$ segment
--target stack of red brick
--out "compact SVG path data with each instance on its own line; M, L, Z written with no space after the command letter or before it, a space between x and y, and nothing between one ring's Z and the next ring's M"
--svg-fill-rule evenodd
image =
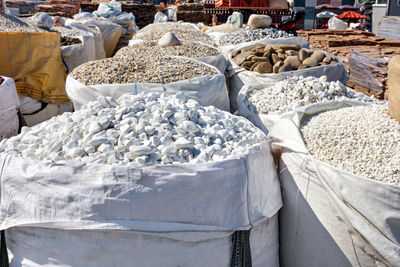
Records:
M72 18L75 14L79 13L80 6L81 4L81 0L50 0L45 3L46 4L37 5L35 9L36 12L45 12L49 14L54 16L55 15Z
M215 6L221 8L268 8L269 6L269 2L264 0L216 0L215 2Z

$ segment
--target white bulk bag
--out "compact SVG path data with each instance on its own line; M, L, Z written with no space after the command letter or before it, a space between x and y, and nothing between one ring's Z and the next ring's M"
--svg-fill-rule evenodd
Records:
M132 92L139 93L143 91L148 90L155 92L164 92L168 94L172 94L182 92L188 97L194 99L204 106L208 106L211 105L223 110L229 110L229 99L226 84L225 76L214 67L207 64L210 68L214 68L218 73L215 75L207 75L186 80L165 84L138 83L122 84L102 84L87 86L68 75L66 82L66 91L73 104L75 109L80 109L81 106L91 101L97 100L97 97L101 95L117 98L123 94ZM188 60L198 61L194 59L184 58Z
M266 138L262 143L254 145L243 155L230 157L222 161L203 163L181 163L136 168L119 165L112 165L66 161L41 161L7 153L0 153L2 199L0 205L0 230L6 230L7 243L13 255L11 266L25 265L30 266L48 265L55 266L108 266L112 265L127 266L229 266L232 246L231 233L250 230L250 242L254 266L279 266L278 253L277 221L276 214L282 204L278 177Z
M77 28L76 23L79 23L91 27L96 27L100 30L103 41L105 53L105 57L111 57L121 36L123 32L122 26L105 19L104 20L86 19L78 19L77 21L71 20L67 20L66 24L71 25L75 25Z
M363 103L348 101L315 104L300 108L290 116L280 119L270 129L269 136L276 159L280 156L279 171L284 205L279 214L280 230L280 248L281 264L286 267L333 266L398 266L400 258L400 186L388 184L349 173L318 160L311 156L303 140L299 129L300 121L306 117L316 113L352 105L363 105Z
M65 36L77 38L81 40L81 44L74 44L66 46L61 46L61 54L66 65L68 69L68 73L78 66L89 61L96 60L96 51L94 35L92 33L69 27L54 27L54 29L60 32L61 36Z
M168 22L168 16L162 13L162 12L157 12L155 15L153 24L154 23L161 23Z
M232 67L229 71L228 76L230 77L229 82L230 100L232 109L236 111L237 109L237 97L241 88L245 85L263 84L283 80L290 76L301 76L305 77L312 76L316 77L327 76L327 81L336 81L338 80L345 84L347 77L347 73L341 61L334 65L318 66L301 70L297 70L279 73L277 74L262 74L247 70L235 64L232 59L232 53L238 49L255 47L257 44L270 45L293 44L305 47L305 43L301 41L305 39L296 38L291 42L286 42L286 39L281 39L281 43L273 42L275 43L267 42L254 42L250 45L240 46L236 49L230 50L228 58ZM330 53L323 52L328 55ZM332 55L332 57L337 58Z
M122 5L121 3L114 0L112 0L108 2L101 2L97 10L92 13L97 16L106 17L118 15L122 12Z
M207 35L208 35L214 40L214 44L218 46L220 45L220 39L227 33L219 32L211 32L207 33L206 31Z
M145 267L162 266L170 267L181 266L205 266L226 267L230 266L232 251L232 231L221 232L201 241L185 240L185 234L193 235L197 233L175 233L175 237L166 236L162 233L155 233L131 231L93 230L76 230L54 229L34 227L14 227L6 231L6 240L9 251L10 266L69 266L80 267L141 266ZM278 214L266 221L252 228L250 232L250 243L252 266L258 267L279 267L278 226Z
M65 22L65 26L68 26L74 28L93 34L95 43L94 51L95 53L96 59L102 59L106 57L106 53L104 47L104 43L101 31L97 26L87 25L82 24L84 23L77 22L71 19L67 19Z
M3 76L0 77L4 79L3 83L0 86L0 96L1 94L0 103L0 141L5 138L9 138L10 137L18 134L19 124L18 111L20 103L18 95L16 89L15 81L11 78Z
M335 15L328 20L328 29L337 30L346 30L348 28L348 24L342 20L338 18Z
M224 55L222 53L219 55L211 56L196 58L198 60L213 66L217 68L221 73L224 73L228 65L228 63ZM204 43L202 43L203 45L211 47L215 49L215 47Z

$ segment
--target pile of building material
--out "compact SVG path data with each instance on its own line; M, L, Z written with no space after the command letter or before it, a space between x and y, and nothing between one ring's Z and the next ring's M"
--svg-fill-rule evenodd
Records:
M121 2L122 4L122 12L132 13L135 17L137 26L141 28L149 24L153 23L155 14L157 13L157 8L153 5L146 5L142 4L142 5L136 3L128 2ZM83 2L81 5L81 11L84 12L92 12L97 10L99 5L99 2Z
M189 4L179 5L177 6L174 18L174 21L182 21L195 23L202 22L207 25L211 23L211 15L204 12L204 4L194 3L193 4Z
M298 36L307 39L309 43L312 47L327 51L332 54L346 58L354 51L357 50L373 57L380 57L395 54L400 54L400 41L384 39L386 38L376 36L371 32L347 30L320 30L315 29L313 30L302 30L298 31Z
M347 85L359 91L375 96L380 99L385 97L387 73L387 66L391 57L395 55L400 55L400 41L396 40L390 40L376 36L372 33L363 31L341 30L317 30L302 30L298 32L299 37L306 38L312 47L327 51L334 55L342 57L345 65L349 73L349 79ZM367 75L368 79L364 79Z
M367 55L358 51L355 51L349 55L349 79L346 84L351 87L358 91L363 92L369 95L373 95L379 99L388 99L387 92L387 81L388 67L389 59L385 58L380 58Z
M388 17L384 17L379 23L379 26L377 34L378 36L390 39L396 40L400 40L400 19L399 17L391 16L386 16Z
M99 3L97 2L82 2L81 5L81 12L92 12L97 10L98 8Z
M81 0L49 0L51 1L47 1L45 4L37 5L35 8L36 12L45 12L49 14L50 15L54 16L58 15L59 16L72 18L75 14L79 13L80 6L81 4Z
M130 2L122 2L122 12L132 13L135 17L136 21L136 25L140 28L141 28L149 24L153 23L155 14L157 13L157 8L153 5L141 5Z
M5 8L3 2L4 1L0 1L0 13L4 13L5 12Z
M30 14L34 14L35 12L35 7L38 5L43 4L46 2L44 1L38 1L32 2L34 1L13 0L9 0L6 2L6 6L10 9L13 10L13 9L18 11L19 12L15 12L11 11L12 14L17 13L20 15Z

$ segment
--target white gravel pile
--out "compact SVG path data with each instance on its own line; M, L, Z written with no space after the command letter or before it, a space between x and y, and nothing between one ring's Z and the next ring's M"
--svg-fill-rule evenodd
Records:
M303 137L311 154L318 159L338 168L364 177L392 184L400 185L400 123L396 120L392 119L388 116L387 107L374 105L362 106L343 108L337 110L324 112L307 119L301 129Z
M220 40L220 45L228 45L237 44L259 40L267 38L273 39L280 38L286 38L293 37L293 35L283 31L273 28L253 29L247 28L241 31L225 34Z
M373 102L375 99L364 94L347 87L338 81L334 82L328 82L326 75L319 78L311 77L294 76L278 82L273 86L258 90L251 90L244 100L249 109L256 113L271 114L280 114L291 110L298 107L308 105L314 103L338 100L350 99L363 102Z
M91 102L74 113L65 113L50 120L31 128L24 127L20 135L1 141L0 146L0 151L21 154L26 157L58 161L63 160L71 160L111 164L124 164L139 167L158 164L168 164L176 162L191 163L222 160L229 156L243 154L252 146L263 141L265 136L261 131L242 118L234 116L211 106L203 107L193 100L189 100L182 94L170 96L148 92L140 95L124 95L117 100L110 97L100 96L97 102Z

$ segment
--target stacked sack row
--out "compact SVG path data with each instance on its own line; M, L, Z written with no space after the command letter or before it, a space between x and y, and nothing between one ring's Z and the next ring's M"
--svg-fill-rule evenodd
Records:
M113 57L89 62L76 67L68 76L66 84L67 92L77 111L56 117L35 127L22 129L22 133L0 143L1 185L4 198L0 204L2 223L13 259L32 265L48 263L59 265L89 266L96 257L96 266L124 265L167 266L187 265L192 266L309 266L396 265L400 257L398 229L399 211L399 123L387 117L387 105L350 89L341 84L347 79L340 59L321 51L310 49L306 41L269 28L268 19L261 17L255 18L246 30L241 27L240 16L236 14L228 24L215 29L242 33L221 38L217 41L191 24L181 23L157 23L144 28L135 35L130 46L119 50ZM223 45L228 38L232 40L229 45ZM241 117L228 113L229 109Z

